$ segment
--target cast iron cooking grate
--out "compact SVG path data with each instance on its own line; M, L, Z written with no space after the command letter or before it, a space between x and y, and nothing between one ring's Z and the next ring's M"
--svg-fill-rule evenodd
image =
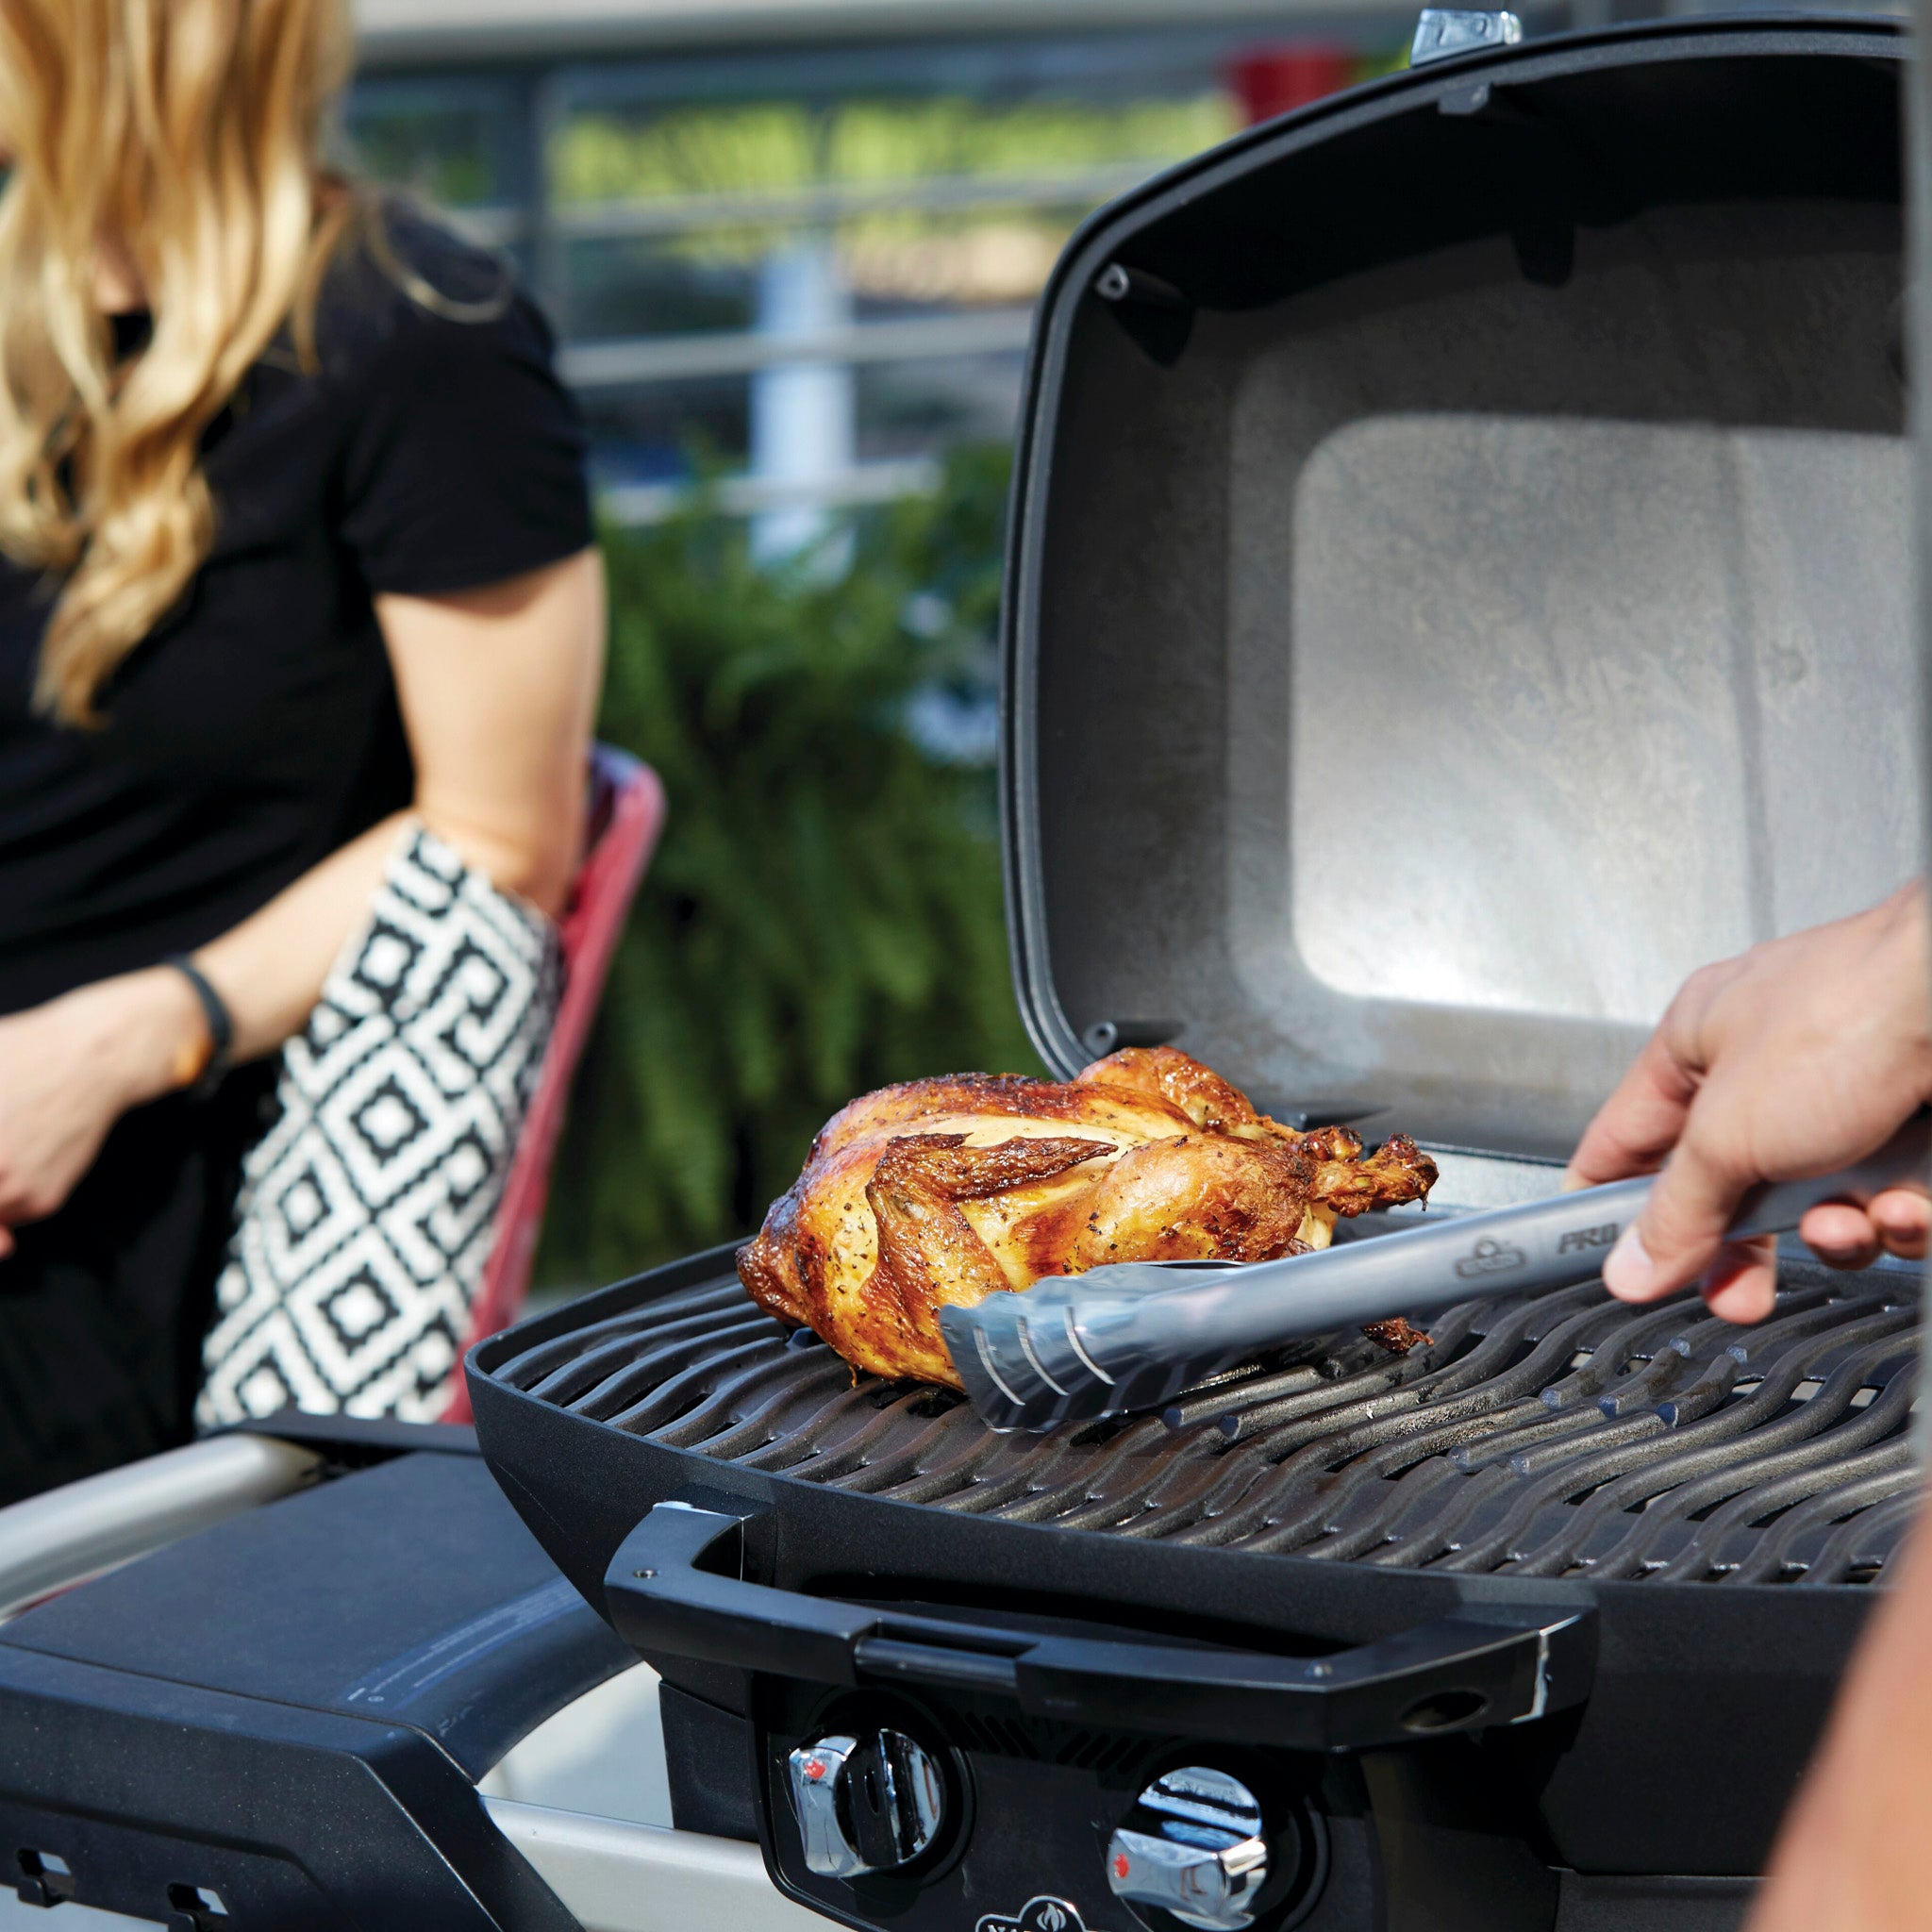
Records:
M493 1372L508 1386L608 1425L720 1461L941 1509L1163 1541L1443 1571L1718 1583L1864 1584L1879 1575L1909 1522L1916 1490L1907 1428L1917 1355L1917 1271L1882 1268L1851 1277L1788 1261L1774 1316L1752 1329L1712 1319L1693 1295L1638 1310L1609 1300L1597 1282L1536 1296L1469 1301L1433 1320L1431 1344L1396 1358L1357 1336L1305 1344L1186 1396L1160 1417L1114 1418L1041 1436L993 1435L954 1391L858 1375L808 1332L789 1332L749 1304L734 1276L688 1290L528 1348Z

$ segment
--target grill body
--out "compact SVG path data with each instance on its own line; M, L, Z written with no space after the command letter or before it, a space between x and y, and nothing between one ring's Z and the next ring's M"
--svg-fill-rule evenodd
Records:
M1474 54L1389 78L1248 133L1102 211L1072 242L1041 300L1023 408L1001 626L1003 831L1016 991L1043 1060L1062 1077L1115 1045L1177 1041L1289 1122L1410 1131L1439 1154L1439 1207L1482 1207L1539 1193L1685 972L1757 939L1868 904L1923 863L1911 686L1895 23L1674 21ZM1180 1399L1171 1416L995 1440L945 1395L857 1379L750 1308L722 1250L613 1288L479 1345L468 1372L482 1448L525 1522L587 1598L660 1671L678 1823L759 1840L776 1884L836 1920L910 1932L1176 1932L1176 1918L1113 1896L1108 1848L1161 1777L1204 1768L1258 1801L1269 1862L1252 1924L1316 1932L1707 1932L1737 1923L1907 1514L1916 1281L1897 1270L1836 1280L1793 1264L1771 1324L1734 1332L1684 1304L1632 1313L1586 1287L1528 1303L1491 1296L1431 1318L1432 1346L1398 1361L1341 1337ZM794 1752L890 1733L934 1769L945 1822L904 1869L840 1877L809 1865Z
M1790 1269L1783 1314L1760 1335L1723 1331L1753 1362L1712 1349L1693 1307L1634 1319L1583 1293L1466 1305L1442 1321L1429 1356L1376 1362L1357 1344L1198 1394L1183 1416L1042 1439L991 1439L935 1393L851 1375L739 1302L726 1249L611 1289L486 1342L471 1363L479 1433L505 1489L558 1565L608 1615L606 1573L641 1519L669 1501L744 1517L743 1574L804 1599L871 1605L897 1621L1095 1630L1319 1657L1469 1608L1593 1617L1588 1700L1547 1720L1344 1754L1262 1750L1272 1789L1297 1792L1323 1822L1326 1925L1457 1924L1445 1898L1479 1901L1485 1926L1625 1924L1639 1898L1665 1927L1733 1924L1812 1743L1871 1598L1867 1587L1897 1541L1909 1478L1874 1479L1860 1417L1897 1457L1915 1308L1899 1274L1833 1280ZM773 1652L734 1661L649 1651L666 1679L681 1824L762 1838L779 1883L851 1924L970 1922L959 1887L970 1871L981 1898L1053 1892L1087 1906L1090 1924L1129 1924L1095 1908L1096 1832L1124 1815L1144 1773L1189 1755L1189 1733L1163 1721L1055 1726L997 1693L903 1682L884 1669L841 1685L770 1668ZM985 1824L971 1834L991 1872L963 1859L939 1877L926 1912L891 1888L871 1894L804 1874L779 1770L784 1754L860 1703L890 1711L910 1697L924 1727L961 1749ZM1631 1443L1689 1455L1700 1416L1664 1422L1665 1384L1707 1389L1716 1359L1738 1432L1703 1477L1722 1497L1697 1521L1657 1507L1617 1509L1623 1539L1574 1524L1567 1541L1517 1508L1541 1541L1450 1546L1469 1512L1431 1502L1445 1545L1424 1562L1409 1518L1441 1483L1524 1502L1562 1491L1564 1459L1586 1493L1651 1470L1663 1499L1693 1481ZM1196 1507L1207 1467L1231 1472L1272 1448L1274 1492L1300 1526L1298 1553L1251 1509L1246 1540L1221 1540ZM1305 1509L1310 1467L1326 1459L1328 1508ZM1793 1457L1791 1417L1814 1425L1809 1474ZM1151 1486L1188 1500L1169 1511L1135 1505ZM1805 1529L1791 1486L1808 1483L1819 1521ZM1624 1545L1657 1516L1644 1568ZM1554 1547L1574 1557L1558 1575L1529 1568ZM1578 1342L1595 1333L1607 1360L1595 1376ZM1754 1491L1777 1519L1754 1533ZM1550 1507L1599 1523L1585 1498Z

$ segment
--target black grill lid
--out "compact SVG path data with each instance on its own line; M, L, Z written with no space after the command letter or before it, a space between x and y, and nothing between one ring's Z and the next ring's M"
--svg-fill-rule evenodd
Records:
M1024 419L1005 619L1007 838L1016 980L1038 1043L1062 1073L1115 1042L1174 1038L1287 1118L1355 1118L1490 1157L1563 1156L1681 977L1702 961L1871 902L1919 867L1902 371L1897 29L1842 24L1675 24L1534 45L1427 68L1240 139L1096 217L1067 252L1043 303ZM1470 1205L1549 1186L1548 1171L1452 1161L1441 1195Z

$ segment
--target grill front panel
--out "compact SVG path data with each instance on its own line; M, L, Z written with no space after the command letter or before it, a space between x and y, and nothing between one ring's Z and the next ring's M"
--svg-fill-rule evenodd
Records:
M1535 1297L1469 1301L1434 1319L1431 1344L1398 1358L1358 1336L1308 1343L1186 1396L1164 1414L1070 1426L1044 1437L992 1435L955 1391L856 1375L830 1349L757 1311L732 1276L687 1290L531 1347L495 1369L495 1379L559 1407L664 1445L774 1474L952 1511L1136 1537L1391 1566L1553 1577L1843 1586L1875 1580L1907 1527L1917 1492L1907 1430L1917 1357L1917 1272L1885 1267L1853 1277L1787 1261L1775 1315L1753 1329L1716 1321L1692 1295L1641 1310L1609 1301L1597 1283Z

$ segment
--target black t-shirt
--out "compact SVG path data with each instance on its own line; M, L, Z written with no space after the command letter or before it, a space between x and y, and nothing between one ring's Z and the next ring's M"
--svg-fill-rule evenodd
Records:
M576 553L591 541L579 418L551 369L552 338L536 308L505 285L501 266L425 223L390 212L387 271L365 245L344 249L317 310L320 370L305 374L286 342L263 356L204 442L217 518L213 549L180 607L127 658L104 691L105 729L68 730L31 711L36 661L54 587L0 558L0 1013L21 1009L78 985L200 945L236 924L349 839L409 802L414 777L372 599L376 592L441 594L491 584ZM398 285L396 264L437 296L425 305Z

